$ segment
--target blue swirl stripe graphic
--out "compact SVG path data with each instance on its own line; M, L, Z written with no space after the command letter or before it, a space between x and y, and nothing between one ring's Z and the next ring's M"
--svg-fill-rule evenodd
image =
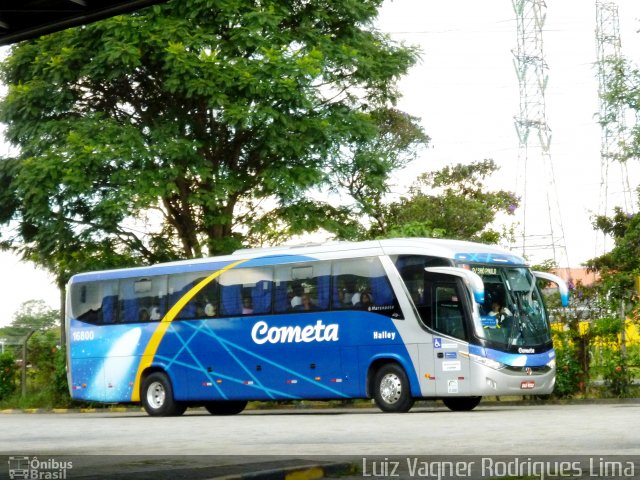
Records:
M217 380L224 380L260 391L270 399L282 398L297 399L304 398L312 392L307 392L297 395L268 386L262 381L243 363L238 354L241 353L266 365L270 365L282 372L286 373L316 389L340 398L349 398L349 396L340 391L322 383L315 379L301 373L225 338L220 335L209 325L209 321L194 322L190 321L178 322L181 327L176 328L176 323L172 324L170 328L171 334L169 338L177 339L180 345L171 356L165 353L170 348L163 348L162 344L156 356L156 362L162 364L169 370L174 366L180 366L204 375L222 399L229 399L229 396L218 383ZM206 368L201 361L202 356L195 353L192 344L196 341L202 341L204 336L213 339L228 356L225 360L225 367L230 360L248 376L243 378L233 377L218 371ZM193 330L190 334L186 335L183 326L187 326ZM246 384L247 377L251 379L252 384ZM286 349L286 345L278 348Z

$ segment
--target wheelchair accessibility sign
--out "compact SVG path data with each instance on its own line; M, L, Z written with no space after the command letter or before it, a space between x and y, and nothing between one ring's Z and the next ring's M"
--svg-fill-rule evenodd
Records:
M444 339L440 337L434 337L433 340L433 345L434 349L457 349L457 344L453 342L447 341L446 340L448 339Z

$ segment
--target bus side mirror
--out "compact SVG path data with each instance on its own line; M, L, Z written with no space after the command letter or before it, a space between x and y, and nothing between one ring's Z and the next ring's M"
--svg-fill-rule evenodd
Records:
M472 271L456 267L426 267L425 271L432 273L456 276L462 278L473 295L474 300L479 304L483 304L485 300L484 284L481 277Z
M542 272L534 271L533 274L538 278L549 281L558 285L559 290L561 298L561 302L563 307L568 307L569 303L569 290L567 285L565 281L560 277L546 272Z

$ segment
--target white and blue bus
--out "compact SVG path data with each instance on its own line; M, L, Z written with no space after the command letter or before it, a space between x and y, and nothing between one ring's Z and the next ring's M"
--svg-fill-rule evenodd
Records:
M549 321L535 277L558 284L564 304L568 301L568 290L561 278L545 273L531 272L522 258L497 248L475 243L433 239L392 239L357 243L341 242L312 246L243 250L228 256L175 262L146 267L85 273L73 276L69 282L66 321L69 389L73 399L111 403L141 403L151 416L181 415L188 406L203 406L213 414L239 414L249 401L373 398L380 409L387 412L408 412L416 399L442 399L451 410L472 410L483 396L551 394L555 380L555 359Z

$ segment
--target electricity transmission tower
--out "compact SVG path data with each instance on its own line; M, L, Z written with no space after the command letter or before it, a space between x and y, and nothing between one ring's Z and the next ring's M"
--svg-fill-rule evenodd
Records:
M624 150L628 134L625 118L625 109L621 102L613 100L609 97L611 86L611 82L615 77L615 68L622 61L618 6L613 2L607 2L596 0L596 38L600 104L599 113L599 122L601 126L601 173L598 215L607 215L611 214L609 201L613 194L617 201L621 202L621 206L627 212L631 213L633 209L633 196L629 183L627 167L625 160ZM597 240L596 255L602 254L606 249L604 235L599 235ZM611 193L610 187L618 191Z
M552 260L559 266L568 267L564 230L561 217L550 150L551 132L546 118L545 93L548 78L547 73L548 68L544 58L542 31L546 17L546 5L544 0L512 0L517 22L517 49L513 52L520 93L520 114L514 118L519 141L517 191L521 198L518 240L522 253L532 261Z

